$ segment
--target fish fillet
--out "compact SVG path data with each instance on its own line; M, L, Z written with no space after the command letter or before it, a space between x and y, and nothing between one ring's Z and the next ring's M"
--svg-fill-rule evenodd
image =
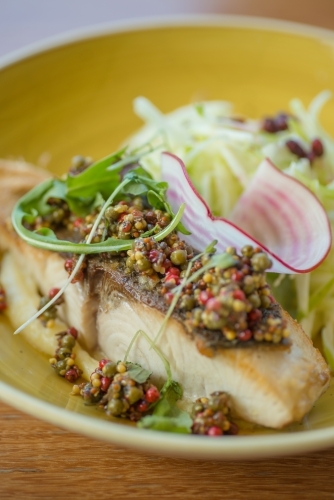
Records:
M176 315L169 320L165 331L157 344L170 362L174 378L183 386L185 398L194 399L217 390L224 390L230 394L236 412L246 420L273 428L279 428L303 417L329 385L330 375L326 362L299 325L284 310L279 311L287 321L290 332L291 346L284 348L258 345L253 347L242 348L216 349L212 358L200 353L195 341L185 328L180 318ZM69 286L65 293L65 302L60 311L61 317L80 331L81 341L89 351L98 345L108 358L115 360L123 358L129 344L137 330L142 329L153 339L165 317L162 299L151 292L140 291L134 280L121 274L111 259L106 262L99 256L89 258L84 282ZM11 170L15 171L15 164L5 167L0 161L0 183L5 177L7 189L7 200L6 207L1 208L0 249L11 251L21 266L32 275L40 290L45 294L53 287L60 287L67 278L61 255L32 248L19 239L4 221L19 194L10 187ZM155 381L163 380L165 376L164 368L159 358L150 347L143 336L138 336L128 360L139 363L153 372ZM38 180L36 172L31 173L31 167L26 167L27 189Z

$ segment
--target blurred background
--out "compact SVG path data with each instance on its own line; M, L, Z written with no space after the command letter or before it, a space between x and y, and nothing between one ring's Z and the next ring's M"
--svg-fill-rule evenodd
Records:
M334 29L334 0L195 0L55 0L0 0L0 56L42 39L54 36L73 29L127 19L137 19L158 16L193 14L237 14L267 17L305 23L327 28Z

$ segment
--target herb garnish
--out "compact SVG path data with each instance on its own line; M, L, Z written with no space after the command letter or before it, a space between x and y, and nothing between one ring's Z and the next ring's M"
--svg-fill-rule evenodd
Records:
M37 186L20 199L13 210L12 219L13 227L21 238L31 245L42 249L59 252L66 252L80 255L76 265L64 285L55 297L14 333L18 333L39 316L59 298L71 282L81 265L86 254L94 254L104 252L118 252L129 250L132 245L132 241L110 237L100 243L91 243L95 234L96 230L104 215L105 211L118 195L146 195L152 202L152 207L161 206L172 218L171 224L153 236L156 241L161 241L173 230L188 233L180 221L186 205L181 205L177 213L173 213L165 195L168 186L166 182L155 181L142 167L137 165L122 177L122 170L125 165L132 165L135 156L125 155L126 149L121 150L98 161L79 174L74 176L69 174L63 179L50 179ZM90 213L92 209L98 205L102 206L85 243L75 243L70 241L58 239L54 231L48 228L43 228L33 231L27 228L24 224L33 224L37 216L47 215L53 210L48 202L50 198L61 199L67 203L74 214L81 215ZM138 153L136 160L141 159Z

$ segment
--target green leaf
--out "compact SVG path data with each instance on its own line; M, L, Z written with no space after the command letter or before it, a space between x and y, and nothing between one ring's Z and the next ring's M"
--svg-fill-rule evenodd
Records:
M138 422L137 426L140 428L153 430L157 431L177 433L187 434L191 434L192 419L188 413L180 410L180 412L177 416L173 417L163 416L150 415L146 416Z
M40 228L35 231L36 233L42 235L40 236L46 237L53 240L57 240L57 237L53 230L49 229L51 228L41 227L43 228Z
M204 252L210 254L216 252L216 245L218 241L219 240L213 240L206 248Z
M97 192L100 192L106 199L119 183L119 173L123 167L123 165L111 172L108 171L108 168L122 158L126 148L124 148L94 163L81 173L75 176L69 175L66 180L67 190L67 195L73 198L94 198Z
M176 406L175 402L182 397L182 388L176 381L166 382L165 386L169 384L164 393L164 387L161 391L161 394L164 394L161 400L159 400L155 407L152 415L144 417L137 425L142 428L167 432L186 433L191 433L192 420L189 414Z
M146 382L150 376L152 372L150 372L142 367L141 365L129 362L126 363L126 364L128 375L129 373L130 377L138 383L142 383L141 384Z
M155 191L151 190L150 189L147 193L147 198L148 202L152 207L157 209L160 210L165 210L165 206L164 202L161 198Z
M147 192L147 188L144 184L140 183L138 183L134 181L134 182L129 183L123 190L124 193L129 194L136 196L142 195L143 194Z

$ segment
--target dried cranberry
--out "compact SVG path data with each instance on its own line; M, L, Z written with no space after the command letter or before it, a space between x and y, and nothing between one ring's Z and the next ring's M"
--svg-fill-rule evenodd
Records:
M300 158L304 158L308 156L307 155L305 151L299 143L294 140L288 140L286 143L287 148L291 151L290 152L294 154Z
M313 152L315 156L320 157L324 154L324 149L322 141L319 139L314 139L311 144L312 152Z
M277 131L276 125L274 119L270 118L265 118L262 125L262 129L267 132L270 133L276 133Z

